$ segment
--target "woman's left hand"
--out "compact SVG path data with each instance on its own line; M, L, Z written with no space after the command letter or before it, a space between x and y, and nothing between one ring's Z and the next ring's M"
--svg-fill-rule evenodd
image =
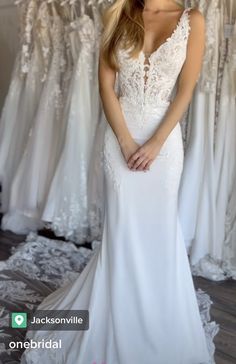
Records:
M131 170L138 171L145 171L149 170L152 163L155 159L159 153L162 146L161 144L157 142L155 138L151 138L146 142L129 158L128 162L128 166Z

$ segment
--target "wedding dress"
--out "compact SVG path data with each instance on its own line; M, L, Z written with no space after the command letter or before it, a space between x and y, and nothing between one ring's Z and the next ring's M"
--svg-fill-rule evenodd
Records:
M34 116L40 96L43 84L43 78L47 67L46 66L49 56L45 51L43 55L42 49L46 50L49 42L49 38L47 30L44 24L49 15L47 5L43 2L37 10L35 1L30 1L24 21L26 30L22 37L22 49L17 56L15 63L15 68L12 75L12 79L9 91L4 106L1 119L0 132L0 176L2 187L2 201L1 212L7 212L9 205L10 189L14 176L16 170L22 157L33 122ZM34 43L30 55L26 49L25 38L29 41L31 34L34 39ZM31 29L32 18L35 14L38 9L36 21L36 26Z
M219 0L212 0L208 2L201 0L199 2L199 8L204 14L206 18L206 48L201 75L195 89L189 112L189 129L188 144L186 149L184 165L180 186L179 197L179 205L180 219L185 240L185 244L190 256L190 261L195 273L200 272L200 268L197 265L201 259L204 259L204 270L205 276L211 279L224 279L224 275L221 269L214 265L214 270L211 263L207 258L209 253L212 257L216 257L216 249L215 245L216 235L216 190L214 168L214 144L215 122L216 92L219 56L220 24L221 16L219 8ZM189 176L191 176L191 183L189 183Z
M64 71L65 57L65 46L63 40L63 36L64 26L53 4L52 5L53 13L51 31L53 52L47 76L41 95L37 110L34 116L34 121L24 151L23 155L17 169L12 183L8 213L4 215L2 222L2 228L8 230L18 233L25 234L42 226L41 219L42 212L50 186L51 180L55 171L56 163L58 159L61 136L61 124L62 126L61 110L63 106L63 94L66 90L61 88L61 79Z
M215 160L217 169L218 190L217 199L217 212L219 217L218 228L218 242L222 248L223 263L223 267L229 277L236 279L236 193L235 189L236 181L236 148L235 144L236 126L235 122L236 108L235 98L236 92L236 21L232 27L232 34L228 41L228 51L226 63L224 68L222 84L222 95L220 104L219 123L219 129L217 134L216 147L216 156Z
M80 243L87 240L89 233L88 210L88 171L96 124L92 110L97 107L92 101L92 92L95 85L93 78L95 39L95 32L93 20L87 14L83 14L80 18L73 22L73 31L71 35L72 49L76 49L76 43L78 42L79 55L74 54L75 62L74 72L71 78L71 83L68 95L69 104L68 113L65 117L67 121L67 127L64 146L51 186L42 218L44 221L49 222L51 227L56 234Z
M102 241L84 269L75 281L62 287L51 294L39 305L38 309L89 309L89 327L88 331L27 331L27 337L35 340L62 339L62 348L54 351L49 349L27 349L22 356L21 364L45 363L50 364L90 364L95 363L130 364L203 364L214 363L214 358L209 352L206 336L201 320L186 250L178 216L177 204L179 183L183 166L183 144L179 122L168 137L148 172L134 172L128 168L112 129L107 122L105 133L104 154L105 188L105 211ZM145 57L142 51L136 59L129 59L127 51L119 48L118 55L120 69L118 76L120 104L128 127L135 141L141 145L152 135L163 118L170 104L173 89L186 57L186 50L189 31L189 8L185 8L175 29L170 37L148 58L149 70L145 77Z
M200 78L191 103L189 118L189 138L179 193L180 218L187 247L190 252L190 260L192 273L213 280L224 280L230 277L235 277L234 263L235 259L235 227L236 216L234 188L235 153L234 140L235 131L234 122L235 109L234 82L235 78L234 73L235 58L233 49L235 42L235 30L231 35L228 48L227 43L231 28L226 23L232 23L227 14L227 1L212 0L208 2L201 0L195 0L191 2L197 4L206 17L206 49ZM193 176L192 183L189 183L189 175Z
M101 16L97 6L92 3L92 18L85 13L85 8L81 5L81 16L70 24L69 35L74 64L74 69L70 84L64 116L67 125L65 133L65 140L63 150L52 182L42 218L56 235L65 237L78 243L101 238L103 185L101 149L103 145L104 129L105 122L101 119L101 109L98 86L98 71L99 45L102 27ZM78 168L73 168L76 164Z

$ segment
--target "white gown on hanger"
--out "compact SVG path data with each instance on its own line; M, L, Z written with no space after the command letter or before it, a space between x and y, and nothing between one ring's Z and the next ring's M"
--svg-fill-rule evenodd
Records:
M77 46L79 53L75 62L74 72L71 78L71 83L68 95L68 113L65 117L67 121L67 126L64 146L51 186L42 218L45 222L50 222L51 227L56 234L78 242L83 242L87 240L89 233L88 210L88 174L90 159L97 122L93 117L92 93L95 86L93 78L95 39L95 32L93 20L87 15L83 14L80 18L73 23L74 32L71 34L72 48L75 49L77 41L80 41ZM93 106L97 110L97 104Z
M220 103L219 124L216 142L216 152L215 161L216 165L218 186L217 195L217 216L219 220L217 227L217 241L222 250L223 267L226 272L228 277L232 277L236 280L236 188L236 142L235 144L236 128L235 118L236 112L236 26L235 22L232 34L228 41L228 52L223 74L221 99Z
M63 40L63 33L64 29L62 21L54 10L51 31L53 52L48 73L40 99L32 128L20 163L17 169L12 183L11 190L9 208L9 212L4 215L2 222L2 228L12 230L13 232L25 234L42 226L41 220L41 216L46 200L49 191L51 180L54 174L56 165L59 155L59 146L61 138L61 127L62 123L61 116L61 109L63 105L63 92L61 89L61 77L63 70L64 55L65 48Z
M204 0L199 1L199 8L205 12L206 22L206 52L203 63L201 77L195 89L194 95L190 106L189 119L190 130L189 131L188 144L186 149L184 165L180 186L179 201L179 205L180 219L187 249L189 253L191 265L195 274L202 273L203 268L205 276L214 279L224 279L224 275L222 269L216 265L212 265L208 258L208 254L216 258L218 252L215 244L216 238L216 190L214 164L214 139L215 117L217 76L219 55L219 41L220 21L219 0L212 0L208 2ZM198 264L201 259L203 260L203 266L201 270ZM189 181L189 176L191 176L191 184Z
M90 328L86 331L28 331L27 336L36 340L52 338L62 340L62 348L55 351L48 349L28 349L23 355L21 364L45 363L50 364L90 364L94 363L123 364L203 364L214 363L213 357L209 354L206 337L202 324L185 246L178 218L177 202L179 185L183 164L183 148L180 124L178 123L167 139L148 172L132 172L127 166L114 133L108 123L105 134L104 156L105 168L105 213L102 242L82 272L75 281L61 288L50 295L40 304L39 309L89 309ZM150 57L150 68L148 80L144 83L144 56L142 51L137 59L130 60L126 51L120 49L118 55L120 66L119 78L120 102L128 128L137 143L142 144L152 135L163 118L170 104L170 96L186 57L186 50L189 31L188 9L185 9L174 32Z
M93 114L93 119L95 120L96 126L92 151L90 160L88 178L88 217L90 236L90 240L92 239L101 240L102 232L104 209L104 195L103 191L104 185L104 175L103 171L104 167L103 162L103 150L105 130L107 122L102 111L102 106L99 93L98 74L98 70L100 47L100 41L102 30L102 24L101 13L95 3L92 6L93 16L95 28L95 41L94 64L94 75L92 99L93 106L92 110Z
M0 177L2 185L2 201L1 212L7 212L9 205L10 188L14 177L15 172L20 162L29 136L29 132L33 122L35 112L37 107L41 92L43 83L42 82L44 74L46 70L46 63L49 58L47 54L43 54L42 50L43 46L45 50L50 41L47 30L44 26L45 20L49 17L47 4L42 3L38 10L35 1L31 1L28 5L28 13L26 17L26 22L25 26L28 39L31 36L34 40L31 54L26 57L24 56L26 53L24 44L15 61L15 68L12 75L12 79L8 95L4 107L1 119L0 132ZM37 17L35 20L35 28L30 26L37 11Z
M1 205L1 212L6 212L8 207L9 191L9 185L12 179L12 175L16 167L15 160L11 161L10 159L8 162L8 154L12 145L15 146L14 142L17 137L16 128L18 116L19 107L24 86L24 77L21 73L20 60L20 54L18 54L16 58L10 86L4 105L1 116L0 125L0 180L2 188Z

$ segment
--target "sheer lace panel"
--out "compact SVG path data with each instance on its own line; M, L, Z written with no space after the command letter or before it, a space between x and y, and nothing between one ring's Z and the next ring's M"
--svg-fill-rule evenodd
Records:
M147 58L142 50L137 58L131 58L128 50L120 48L117 55L120 69L118 73L119 93L119 97L126 100L128 103L137 105L137 107L153 108L160 104L164 104L168 105L171 99L171 94L186 57L187 42L190 28L189 21L189 10L192 8L186 8L182 14L176 28L170 37L155 51Z

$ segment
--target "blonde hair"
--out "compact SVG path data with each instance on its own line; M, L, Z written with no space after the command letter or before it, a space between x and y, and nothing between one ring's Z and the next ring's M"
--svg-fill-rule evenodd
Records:
M118 70L118 65L116 52L121 43L123 48L127 49L131 47L130 56L135 56L142 50L144 39L144 27L142 13L144 6L144 0L116 0L114 4L107 9L103 15L103 22L104 28L101 41L101 50L104 61L113 69Z

